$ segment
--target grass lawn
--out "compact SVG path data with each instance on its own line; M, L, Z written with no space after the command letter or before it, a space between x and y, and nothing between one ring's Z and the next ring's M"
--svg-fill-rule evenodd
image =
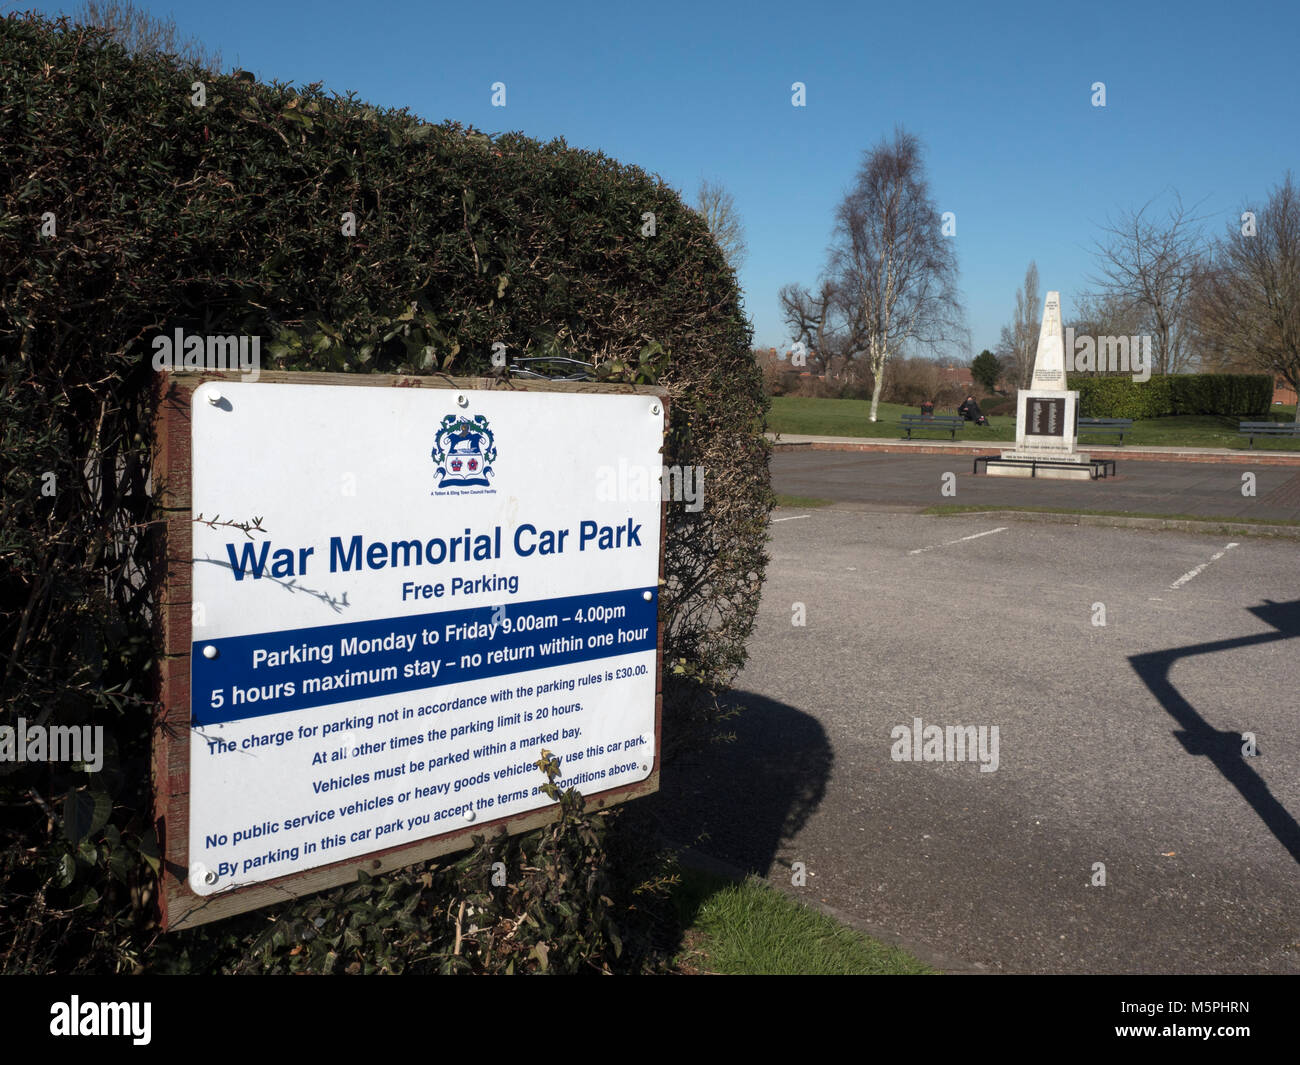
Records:
M689 974L769 975L931 974L935 972L901 949L879 943L753 878L738 884L722 877L692 869L683 869L681 883L674 895L684 933L684 945L677 959L678 971Z
M876 424L869 421L870 401L863 400L814 399L799 397L773 397L768 430L778 433L870 438L899 439L905 436L898 426L902 413L919 414L918 407L881 403ZM1294 407L1277 406L1263 419L1243 419L1215 416L1178 416L1136 421L1124 438L1126 445L1247 449L1247 439L1236 434L1239 420L1293 421ZM974 443L1015 440L1015 419L1013 415L994 415L988 428L967 426L958 432L957 440ZM1300 439L1262 438L1256 440L1256 450L1300 450ZM1115 437L1084 435L1080 448L1113 446ZM916 439L950 440L949 433L937 431L913 434Z
M879 407L878 420L874 425L869 422L870 400L815 399L799 397L773 397L768 430L781 433L854 437L879 437L896 439L904 436L899 426L901 414L919 414L918 407L882 402ZM1014 441L1015 417L995 416L990 428L972 428L968 426L959 431L957 439ZM938 440L950 440L948 432L935 431L915 435ZM936 414L953 414L956 410L936 409Z
M808 509L817 508L830 505L832 501L824 498L782 494L776 493L776 506L781 507Z

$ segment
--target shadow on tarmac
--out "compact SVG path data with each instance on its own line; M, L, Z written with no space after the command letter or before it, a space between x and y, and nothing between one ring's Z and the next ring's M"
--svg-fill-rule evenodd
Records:
M1300 637L1300 600L1281 603L1266 601L1265 605L1250 608L1250 612L1277 631L1130 656L1133 668L1159 702L1182 728L1173 733L1190 755L1207 757L1229 783L1233 785L1283 846L1300 864L1300 826L1292 815L1274 796L1252 767L1250 758L1243 754L1243 737L1239 732L1215 730L1169 680L1170 670L1180 659Z
M734 742L716 744L703 751L684 754L664 767L660 793L648 800L664 834L678 844L693 847L740 869L767 877L785 843L799 831L824 798L834 758L827 735L815 718L791 706L743 690L729 693L727 703L744 708L733 721Z

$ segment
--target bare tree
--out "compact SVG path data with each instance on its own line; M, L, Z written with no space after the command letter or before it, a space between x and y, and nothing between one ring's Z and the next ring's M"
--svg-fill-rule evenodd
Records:
M870 420L876 422L885 366L890 356L909 344L936 345L953 339L962 330L962 311L956 292L957 264L952 242L941 234L940 215L930 198L919 139L899 128L891 141L885 140L866 153L853 187L838 209L828 272L846 318L848 335L863 341L874 381Z
M131 53L157 53L172 54L207 71L219 73L222 63L220 52L211 52L195 37L183 37L173 18L160 19L136 8L127 0L84 0L73 21L106 30Z
M1009 374L1017 389L1027 388L1031 384L1040 328L1039 311L1040 304L1039 277L1036 261L1031 260L1027 268L1023 284L1015 293L1016 307L1012 325L1002 327L996 354L1009 369Z
M702 180L699 188L696 211L704 218L709 230L732 269L738 272L747 255L748 248L743 225L736 210L733 197L720 184L707 180Z
M1094 372L1099 375L1129 373L1116 367L1100 365L1101 338L1138 336L1147 332L1147 320L1142 307L1120 296L1110 293L1084 293L1074 301L1075 315L1069 323L1077 337L1092 337L1098 345L1099 364ZM1192 317L1189 305L1188 315L1189 323ZM1067 349L1067 360L1072 355Z
M1214 251L1211 247L1192 295L1189 307L1189 317L1195 328L1198 366L1202 373L1254 373L1260 370L1254 349L1245 350L1227 343L1214 322L1216 293L1225 283L1225 268L1213 260Z
M1126 212L1103 228L1107 236L1094 247L1102 275L1090 280L1102 294L1113 296L1139 309L1152 335L1153 372L1164 374L1185 371L1192 362L1193 346L1190 341L1190 302L1202 264L1203 243L1199 225L1200 219L1191 215L1177 194L1165 220L1154 220L1149 213L1153 200L1135 212Z
M1145 327L1145 318L1140 307L1118 296L1102 293L1083 293L1074 302L1075 314L1070 323L1078 335L1105 336L1131 335L1141 332Z
M1230 360L1250 363L1269 373L1283 378L1300 392L1300 196L1288 171L1282 184L1274 188L1262 212L1229 227L1228 235L1216 242L1197 305L1200 329L1216 349ZM1296 421L1300 424L1300 408L1297 404Z
M827 371L834 356L845 354L837 320L836 292L829 280L823 280L814 292L803 286L791 283L780 288L778 299L784 320L795 343L802 342L808 350L809 357L822 372Z

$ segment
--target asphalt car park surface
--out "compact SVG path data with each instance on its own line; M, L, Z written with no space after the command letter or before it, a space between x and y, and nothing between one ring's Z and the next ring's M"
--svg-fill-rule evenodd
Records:
M1296 726L1300 670L1300 568L1292 541L838 508L774 511L769 566L747 665L737 680L736 740L667 769L658 807L672 836L914 949L953 972L1300 972L1300 747ZM944 760L902 760L898 729L920 726L997 729L998 753L942 749ZM888 461L933 464L931 456Z
M973 474L971 454L917 455L801 449L772 454L771 463L774 490L787 495L884 506L928 506L939 504L1057 507L1162 514L1190 514L1215 518L1247 518L1265 521L1300 521L1300 469L1293 465L1274 465L1233 462L1173 462L1118 458L1115 477L1085 481L994 477ZM1253 483L1243 481L1243 474L1253 475Z

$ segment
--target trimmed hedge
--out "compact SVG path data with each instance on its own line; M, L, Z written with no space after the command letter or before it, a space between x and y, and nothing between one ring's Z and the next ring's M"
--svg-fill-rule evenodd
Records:
M264 368L399 373L490 374L493 343L513 357L560 354L592 362L606 380L657 381L671 393L670 462L704 467L708 494L698 514L670 503L665 567L665 738L670 749L716 736L725 713L716 698L743 663L763 577L770 489L764 428L767 406L734 276L700 217L658 178L600 155L511 133L494 138L450 122L434 125L309 87L261 84L245 74L215 77L155 55L132 57L97 31L11 14L0 26L0 348L3 374L0 521L0 720L105 725L112 745L104 772L91 776L70 767L0 766L1 971L69 971L175 965L216 969L280 967L294 942L257 940L268 914L172 937L150 951L156 855L149 815L148 767L153 691L151 490L151 339L162 332L261 335ZM482 885L457 873L440 879L400 873L382 890L327 896L365 917L321 916L356 957L393 947L392 905L435 915L414 932L425 967L497 967L608 968L623 951L605 922L571 928L588 902L544 884L518 902L508 952L488 928L450 958L456 899L478 898ZM574 814L586 861L605 861L603 839ZM192 104L192 81L205 82L205 106ZM355 237L343 234L345 212L355 215ZM535 857L541 836L515 847ZM554 845L577 863L570 839ZM280 911L285 922L306 903Z
M1069 374L1066 387L1080 392L1081 413L1087 417L1144 419L1172 415L1220 415L1228 417L1248 417L1269 412L1273 392L1273 381L1267 374L1207 374L1153 375L1147 382L1134 382L1130 376Z

